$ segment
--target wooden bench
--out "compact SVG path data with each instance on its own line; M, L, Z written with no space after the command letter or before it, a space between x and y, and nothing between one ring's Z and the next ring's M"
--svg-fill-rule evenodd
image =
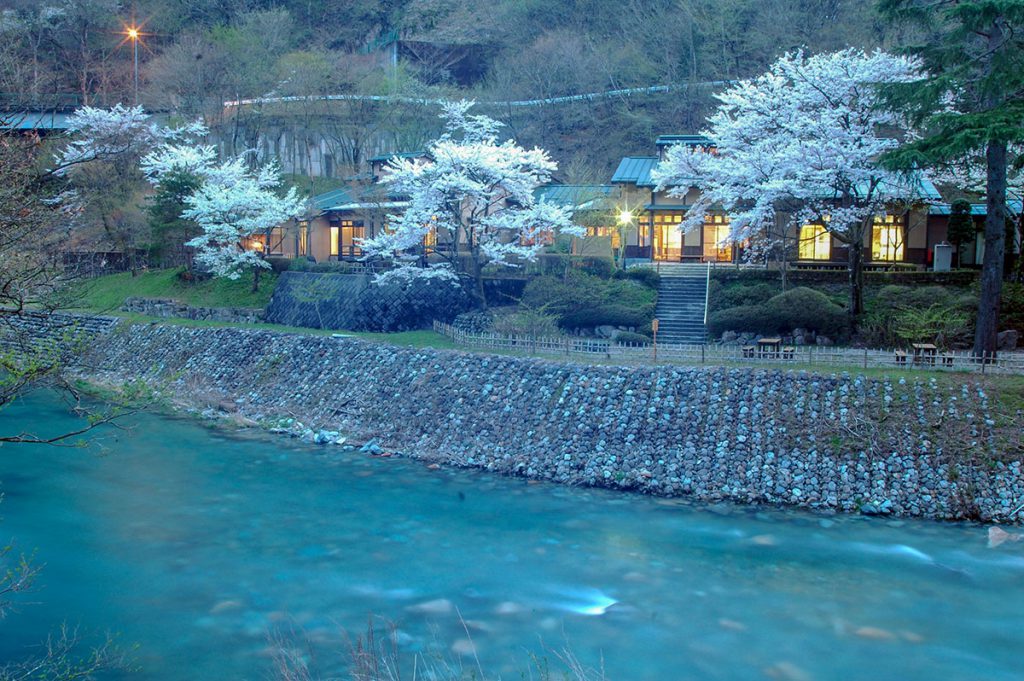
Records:
M907 363L908 353L903 350L895 350L895 361L897 365L906 365Z
M754 358L756 350L755 346L749 345L741 347L743 358Z
M782 348L782 355L784 360L790 360L794 359L795 353L795 348L791 346L787 346Z

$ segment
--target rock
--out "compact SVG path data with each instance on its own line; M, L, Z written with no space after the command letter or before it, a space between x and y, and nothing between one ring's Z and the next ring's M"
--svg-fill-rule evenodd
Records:
M595 333L598 337L603 338L612 338L617 331L616 327L609 325L600 325L595 328Z
M1016 330L1005 330L997 334L997 348L1001 351L1011 351L1016 350L1019 340L1020 333Z
M732 343L736 341L739 335L734 331L727 330L722 333L721 340L724 343Z
M215 604L210 610L210 614L218 614L230 611L242 609L243 605L239 600L224 600Z
M895 634L887 630L875 627L867 626L863 626L854 631L855 635L865 638L875 640L892 640L896 638Z
M826 336L820 335L816 339L816 344L819 346L833 346L834 344L832 340Z
M988 548L995 548L1007 542L1018 542L1024 540L1024 535L1009 533L999 527L994 526L989 528L988 533Z
M449 614L453 611L454 607L450 600L441 598L432 600L409 606L405 609L409 612L427 615L444 615Z
M724 629L735 631L746 631L748 627L740 622L724 618L718 619L718 624Z
M782 661L764 669L764 673L769 677L781 681L811 681L812 677L805 671L794 664L787 661Z
M527 611L527 609L521 604L509 601L505 601L498 605L495 610L496 614L505 616L519 614Z

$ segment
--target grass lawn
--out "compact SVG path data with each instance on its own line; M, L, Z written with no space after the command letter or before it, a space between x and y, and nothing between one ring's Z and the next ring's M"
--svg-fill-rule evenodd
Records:
M132 323L157 323L161 324L194 327L221 327L268 330L276 332L323 336L337 335L404 347L446 349L461 349L458 345L448 337L430 330L422 330L387 333L316 329L265 323L247 324L173 318L158 318L132 313L121 312L116 315Z
M129 273L121 273L104 276L84 281L76 285L76 298L71 304L74 308L105 312L118 311L128 296L173 299L193 306L204 307L265 307L269 301L275 286L277 275L269 271L261 273L259 291L251 292L251 274L236 280L217 278L196 282L186 282L177 277L182 268L142 271L135 278Z

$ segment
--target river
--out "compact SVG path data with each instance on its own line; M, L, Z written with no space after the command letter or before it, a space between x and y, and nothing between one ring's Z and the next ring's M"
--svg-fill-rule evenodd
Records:
M395 639L410 679L414 654L437 660L508 679L541 678L534 657L557 669L563 648L616 681L785 679L790 681L863 679L1020 681L1024 673L1024 541L987 548L985 527L707 505L496 477L472 471L430 470L418 462L311 447L262 436L220 432L183 420L144 413L125 420L128 430L104 428L81 450L22 445L0 448L0 535L35 555L45 570L19 610L0 621L0 660L16 660L66 621L90 636L112 630L125 646L135 646L136 679L272 679L272 639L285 639L310 655L321 676L342 675L349 646L374 616L383 639ZM50 433L74 423L57 401L41 396L2 412L2 431L19 425Z

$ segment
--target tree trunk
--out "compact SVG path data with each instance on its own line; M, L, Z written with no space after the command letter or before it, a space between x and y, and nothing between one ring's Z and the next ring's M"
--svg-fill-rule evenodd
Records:
M487 310L487 303L486 294L483 282L482 273L482 266L478 254L474 253L472 259L472 275L474 282L475 296L482 310Z
M1004 216L1007 178L1007 143L1002 141L990 141L986 150L987 175L986 186L987 211L984 235L985 248L981 280L981 288L973 350L974 355L980 357L987 355L994 357L997 349L998 322L1004 262L1006 224Z
M251 290L252 293L258 292L261 267L254 267L254 273L253 282Z
M849 299L848 304L851 321L864 312L863 289L864 285L863 264L863 234L856 234L856 238L852 239L849 245Z

